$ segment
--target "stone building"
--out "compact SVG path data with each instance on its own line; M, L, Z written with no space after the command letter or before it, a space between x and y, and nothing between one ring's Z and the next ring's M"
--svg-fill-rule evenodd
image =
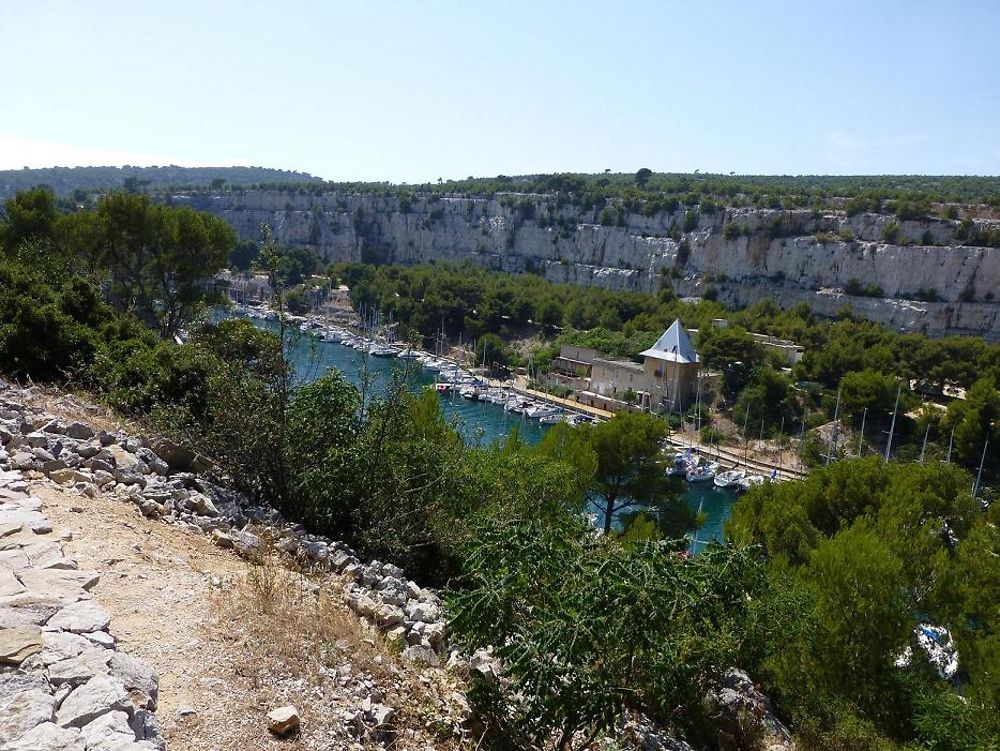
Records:
M666 413L682 411L688 408L695 400L699 367L699 358L689 337L679 320L675 320L653 346L641 353L642 363L607 357L593 358L589 394L582 394L581 402L595 397L606 406L610 406L610 400L623 401L628 393L640 408Z

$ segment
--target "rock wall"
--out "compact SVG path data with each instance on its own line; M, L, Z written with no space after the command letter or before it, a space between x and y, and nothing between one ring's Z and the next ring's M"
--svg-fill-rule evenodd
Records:
M64 555L61 537L55 537L51 522L43 513L41 500L31 495L22 471L8 469L12 463L6 448L0 447L0 747L6 751L35 751L69 749L80 751L164 751L165 745L156 716L159 677L152 667L117 649L116 639L109 630L111 615L89 592L101 578L97 572L80 570L76 561ZM16 424L3 416L5 445L19 442L6 426ZM24 445L33 450L42 449L39 440L27 439ZM4 405L5 414L21 414Z
M233 225L242 239L258 239L261 224L270 225L279 243L312 248L326 261L371 261L409 263L470 260L493 270L538 273L553 281L592 284L615 290L654 291L669 283L683 295L700 295L711 285L726 303L742 306L767 297L785 306L807 301L820 314L832 315L846 304L857 313L890 326L938 335L962 332L1000 341L1000 249L959 245L955 236L959 222L949 220L901 221L887 215L732 208L701 213L680 208L655 214L622 213L613 227L599 224L600 210L561 203L553 196L508 194L489 198L457 197L408 199L364 193L309 194L296 191L197 193L173 195L164 200L213 212ZM894 222L898 227L894 243L882 242L884 229ZM853 279L869 296L844 294ZM996 227L996 221L977 221L974 226Z

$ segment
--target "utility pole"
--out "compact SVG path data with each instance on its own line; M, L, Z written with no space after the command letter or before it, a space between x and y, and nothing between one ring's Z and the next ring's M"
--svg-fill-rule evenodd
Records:
M919 459L919 463L923 465L924 461L925 454L929 433L930 423L929 420L927 426L925 430L925 435L923 440L922 447Z
M950 463L950 459L952 451L953 446L953 442L955 430L955 426L954 424L950 435L948 448L946 456L945 463Z
M901 387L898 387L889 433L884 458L884 463L887 464L890 456L892 442L898 407L898 404L901 391Z

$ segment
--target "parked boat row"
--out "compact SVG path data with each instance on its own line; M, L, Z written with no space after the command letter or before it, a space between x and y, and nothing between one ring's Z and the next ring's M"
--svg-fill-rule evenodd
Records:
M302 332L319 337L324 342L340 344L375 357L396 357L414 364L435 375L434 388L441 393L454 391L463 398L496 404L508 412L549 425L564 422L573 425L596 423L597 419L584 414L572 412L561 407L530 398L511 389L492 386L482 377L460 367L458 362L405 345L388 341L381 337L355 333L341 327L327 325L314 318L300 318L295 320Z
M710 482L719 489L739 492L743 492L751 488L762 484L768 480L764 476L756 474L747 474L746 470L738 469L720 471L720 463L711 461L705 462L700 457L689 449L682 452L677 452L671 457L666 470L667 475L677 477L684 477L688 482L693 484ZM770 479L774 479L773 473Z

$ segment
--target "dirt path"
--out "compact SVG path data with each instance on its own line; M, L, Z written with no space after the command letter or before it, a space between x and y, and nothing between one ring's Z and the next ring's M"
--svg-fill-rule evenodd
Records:
M261 573L231 552L213 546L208 537L141 516L133 505L105 495L90 499L45 480L33 481L31 491L40 498L57 531L73 532L65 551L78 560L81 568L102 572L93 594L112 614L112 631L123 649L155 666L160 676L159 718L170 751L253 750L292 746L305 749L358 749L378 747L387 739L371 731L357 732L359 721L350 722L368 702L384 702L398 710L391 739L399 749L458 748L464 741L446 729L459 720L458 708L449 700L455 687L450 677L430 675L404 664L334 596L323 599L315 583L282 570L274 597L281 601L266 615L252 609ZM267 732L266 713L288 702L297 706L303 719L302 734L290 741L277 740ZM300 584L322 608L301 604ZM295 597L280 599L292 589Z
M113 630L122 648L154 665L160 675L160 701L158 714L170 749L264 748L270 745L260 710L243 691L224 650L212 638L205 626L211 607L211 587L206 574L231 579L240 575L244 563L212 546L207 539L140 516L132 506L101 496L90 500L42 481L34 483L31 491L41 498L56 528L73 532L73 540L65 544L67 553L75 557L83 568L101 571L102 577L93 593L112 613ZM239 736L243 740L237 745L231 745Z

